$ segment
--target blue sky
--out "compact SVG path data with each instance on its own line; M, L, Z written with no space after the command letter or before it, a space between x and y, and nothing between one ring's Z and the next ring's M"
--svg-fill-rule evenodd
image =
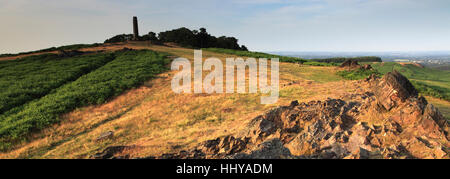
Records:
M132 32L131 20L134 15L138 16L141 34L151 31L158 32L181 27L187 27L193 29L204 27L212 34L217 36L224 35L237 37L240 43L246 45L250 50L263 51L435 51L450 50L450 1L446 0L287 0L146 0L130 0L126 1L118 0L0 0L0 21L2 25L0 29L0 53L11 53L77 43L87 43L102 42L113 35Z

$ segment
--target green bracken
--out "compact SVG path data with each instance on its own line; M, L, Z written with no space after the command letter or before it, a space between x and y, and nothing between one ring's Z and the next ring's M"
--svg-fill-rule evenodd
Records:
M0 116L0 150L8 150L16 143L26 141L28 134L34 131L42 129L60 120L60 115L71 111L79 107L95 104L102 104L112 97L116 96L122 93L126 90L139 85L158 74L168 69L167 66L170 60L164 57L167 55L147 50L139 51L114 52L115 59L103 66L85 75L54 90L49 94L18 107L7 112ZM104 58L103 54L97 58Z
M366 78L373 74L379 76L380 76L380 73L376 70L355 69L356 70L345 70L337 72L337 74L345 79L350 80L358 80Z
M112 54L86 55L68 58L63 58L53 54L45 54L43 55L32 56L12 61L3 61L0 65L0 92L0 114L15 107L26 103L37 98L39 98L47 94L52 90L70 81L74 81L81 76L90 72L102 66L108 62L114 59Z

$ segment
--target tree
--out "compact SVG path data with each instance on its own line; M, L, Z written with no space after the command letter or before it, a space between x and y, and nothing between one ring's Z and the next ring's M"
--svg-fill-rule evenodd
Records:
M191 30L187 28L184 27L176 29L158 33L158 36L155 32L151 32L138 38L139 40L146 41L150 41L153 43L164 43L169 42L176 43L182 46L196 48L222 48L240 50L247 50L247 47L238 45L238 39L231 37L222 36L218 38L209 34L205 28L201 28L198 30ZM106 40L105 43L123 42L129 40L133 37L132 34L123 34L121 35L117 35L111 38Z
M158 35L160 41L165 42L173 42L183 46L187 46L192 47L195 40L195 37L192 31L184 27L181 28L177 29L175 29L170 31L160 32Z
M152 41L158 41L158 39L156 35L157 34L153 32L149 32L148 34L149 36L149 40Z
M209 47L209 39L210 35L207 32L205 28L201 28L199 29L200 31L196 36L199 42L199 44L197 46L201 48L205 48Z
M121 35L117 35L108 39L103 42L105 43L111 43L124 42L132 39L133 35L131 34L119 34Z

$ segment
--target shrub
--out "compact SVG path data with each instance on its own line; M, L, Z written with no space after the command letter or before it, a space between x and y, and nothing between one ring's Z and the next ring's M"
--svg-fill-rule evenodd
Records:
M133 37L133 35L131 34L119 34L121 35L117 35L110 38L104 41L104 43L111 43L124 42L132 39Z
M357 70L345 70L337 72L337 74L345 79L350 80L358 80L366 78L373 74L374 74L378 76L382 75L378 72L379 71L373 69L371 70L359 69L355 69Z

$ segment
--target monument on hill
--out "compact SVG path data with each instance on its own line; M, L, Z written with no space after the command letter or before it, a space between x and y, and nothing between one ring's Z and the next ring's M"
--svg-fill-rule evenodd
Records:
M133 39L131 40L139 40L139 35L138 26L137 17L135 16L133 16Z

